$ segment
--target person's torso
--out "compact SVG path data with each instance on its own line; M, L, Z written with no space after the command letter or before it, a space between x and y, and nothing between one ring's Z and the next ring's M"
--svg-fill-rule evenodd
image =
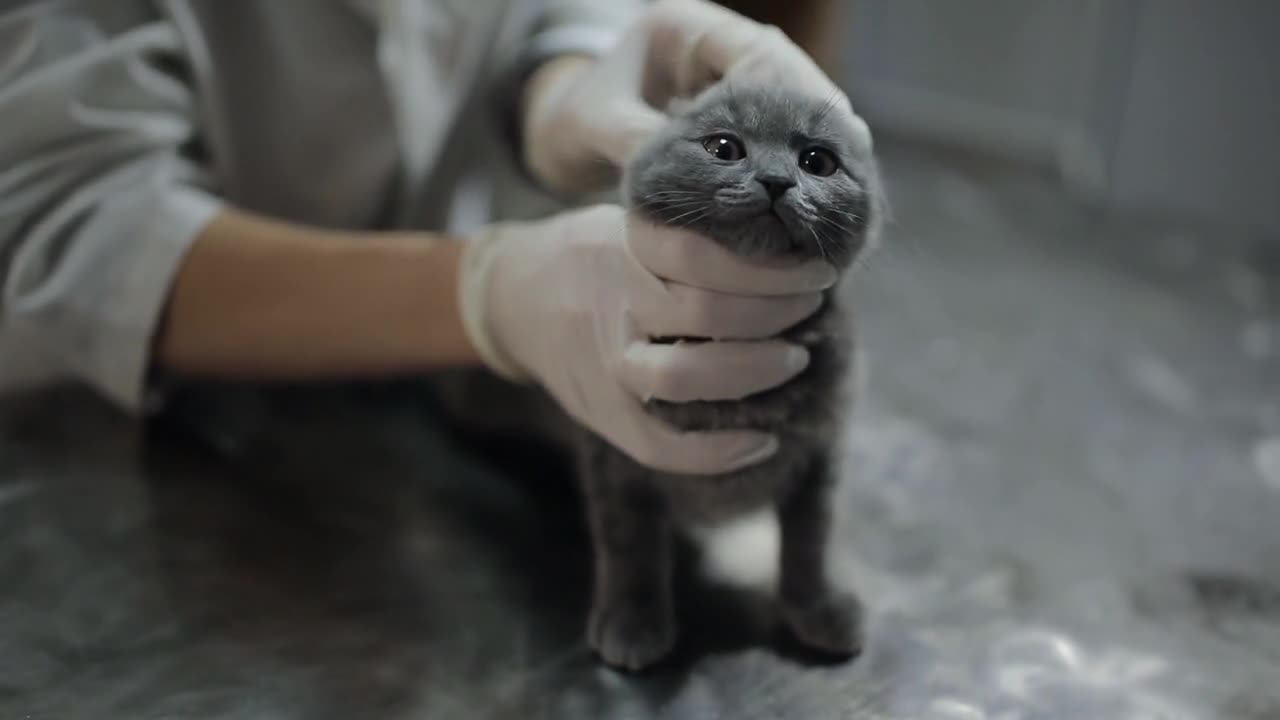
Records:
M404 226L444 229L449 224L450 202L469 174L494 171L494 146L501 138L492 90L525 19L506 0L272 0L268 2L228 2L224 0L168 0L160 4L182 35L199 100L201 135L220 194L238 206L275 217L325 226L370 228Z

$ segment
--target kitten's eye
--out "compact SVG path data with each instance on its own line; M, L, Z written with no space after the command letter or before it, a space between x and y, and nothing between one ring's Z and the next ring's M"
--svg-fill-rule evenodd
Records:
M834 174L839 168L839 163L831 152L822 148L810 148L801 152L799 159L799 166L806 172L816 176L825 177Z
M702 143L705 150L720 161L735 162L744 159L746 155L745 149L738 139L728 134L717 134L705 138Z

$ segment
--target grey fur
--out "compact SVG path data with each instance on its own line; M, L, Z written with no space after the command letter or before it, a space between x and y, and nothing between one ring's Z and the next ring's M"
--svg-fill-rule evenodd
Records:
M673 646L677 636L670 584L672 534L684 526L715 524L770 505L778 510L782 534L779 598L783 616L798 640L814 649L849 657L861 650L860 605L854 596L836 587L825 571L830 522L831 454L848 401L844 395L852 364L852 320L834 288L814 315L783 335L808 347L812 364L788 384L738 402L649 403L648 410L684 430L757 429L777 433L782 443L778 454L759 466L720 477L688 477L650 471L586 430L579 429L576 443L580 478L586 496L595 551L596 583L588 634L591 645L607 664L636 671L661 659ZM623 191L626 204L657 222L697 230L734 252L755 256L824 258L845 272L875 234L880 204L878 174L869 150L857 144L857 133L829 103L818 104L775 88L724 88L702 96L636 155L624 175ZM816 146L830 150L840 168L824 178L800 169L800 154ZM741 141L746 157L733 161L718 159L704 146L707 138L727 134ZM794 184L773 201L760 178L771 178L781 187Z

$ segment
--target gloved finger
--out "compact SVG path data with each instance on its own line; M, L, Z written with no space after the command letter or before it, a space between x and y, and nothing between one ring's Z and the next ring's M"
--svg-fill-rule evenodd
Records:
M641 293L633 301L632 316L638 331L649 337L679 337L721 340L753 340L773 337L813 314L823 303L822 295L816 292L797 295L768 297L718 293L676 283L662 283L651 293Z
M850 105L847 97L822 70L813 59L776 27L763 28L761 36L748 56L742 57L724 72L724 80L738 84L768 84L782 82L793 92L803 93L817 99L833 98L842 108ZM729 54L739 51L735 48L721 46L712 33L698 46L703 63L733 62Z
M780 340L746 342L677 342L666 344L635 342L629 346L623 356L620 369L620 382L641 401L653 399L677 402L738 400L778 386L793 378L807 367L810 359L807 348Z
M638 98L621 94L617 98L592 112L593 117L591 137L596 146L597 153L615 167L624 167L634 154L669 120L665 114L651 107Z
M628 218L627 246L632 257L649 272L667 281L717 292L741 295L798 295L820 291L832 287L838 276L836 269L824 260L817 259L800 263L781 260L745 258L735 254L706 237L685 229L658 226L639 217L633 216Z
M651 20L654 26L652 54L665 64L677 93L687 95L696 93L724 75L737 60L748 55L762 34L763 26L715 3L698 0L669 0L655 6Z
M804 88L823 95L834 85L813 60L778 28L760 24L716 3L699 0L665 2L655 10L655 50L666 62L678 92L687 95L695 94L715 82L732 75L738 80L760 83L783 81L791 88Z
M775 435L751 431L681 432L652 415L642 414L638 420L639 431L632 446L620 448L638 463L662 472L687 475L717 475L742 469L759 463L775 455L780 445Z

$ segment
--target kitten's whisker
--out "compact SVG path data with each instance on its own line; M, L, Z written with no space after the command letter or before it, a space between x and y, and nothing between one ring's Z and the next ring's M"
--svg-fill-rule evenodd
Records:
M673 193L655 193L644 196L637 201L641 203L666 202L677 202L695 200L705 200L704 194L691 192L683 193Z
M816 220L821 223L824 223L829 226L849 233L852 229L825 216L819 215Z
M704 205L701 206L670 219L666 221L673 224L684 218L702 211L703 215L692 220L685 224L690 224L699 220L709 214L709 209Z
M865 215L850 212L831 207L833 208L828 208L829 211L860 223L867 221Z
M710 211L706 208L695 208L666 221L672 224L681 224L682 227L687 227L710 215ZM689 215L694 215L694 218L687 220L682 225L679 221L691 216Z
M823 259L827 262L833 264L830 256L821 238L812 225L807 224L806 227L809 231L817 244L818 248Z
M700 209L696 209L671 218L664 218L663 222L669 224L682 227L696 222L710 214Z
M679 209L668 212L661 212L655 213L651 211L662 223L675 223L680 219L702 211L702 208L693 208L682 212Z
M705 206L704 202L700 200L687 200L685 201L675 201L671 202L663 201L657 201L641 203L635 207L651 209L657 208L672 209L696 206Z
M693 194L681 195L676 195L654 195L643 197L638 200L641 202L682 201L687 200L702 199L702 196Z
M857 229L864 230L870 227L867 216L856 214L840 211L833 211L837 214L842 217L848 222L853 224Z
M684 203L676 203L672 204L660 203L646 204L635 206L639 209L660 214L667 212L680 211L689 208L700 208L706 206L700 202L686 202Z
M832 229L840 235L845 236L856 235L857 233L856 229L845 227L826 217L818 216L817 221Z
M675 190L667 190L650 193L644 196L645 200L657 198L682 197L690 197L701 196L703 193L693 191Z

